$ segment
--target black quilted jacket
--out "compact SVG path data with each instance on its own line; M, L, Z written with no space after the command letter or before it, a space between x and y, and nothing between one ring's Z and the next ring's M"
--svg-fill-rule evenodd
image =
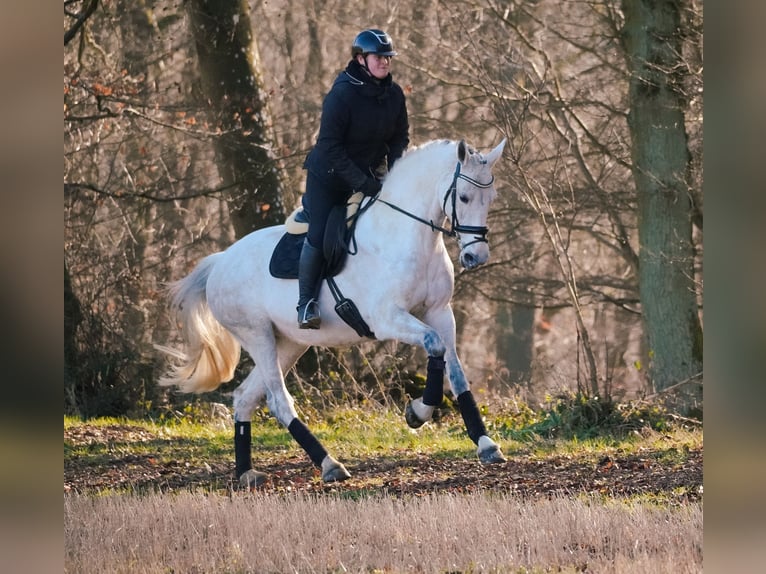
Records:
M307 156L304 167L331 185L358 190L385 159L389 168L403 153L409 142L409 128L405 97L401 87L393 81L391 74L378 82L369 77L356 61L352 60L344 71L339 74L324 101L319 133L316 144Z

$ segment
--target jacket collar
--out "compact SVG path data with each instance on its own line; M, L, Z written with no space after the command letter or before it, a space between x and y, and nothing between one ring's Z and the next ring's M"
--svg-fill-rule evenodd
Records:
M351 60L348 64L345 70L341 75L346 77L349 82L355 85L368 85L386 87L390 86L392 83L392 77L391 73L381 80L374 79L356 60Z

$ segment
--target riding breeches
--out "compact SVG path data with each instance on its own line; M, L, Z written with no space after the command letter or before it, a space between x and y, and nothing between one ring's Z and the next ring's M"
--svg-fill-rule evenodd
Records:
M310 244L315 247L321 249L324 243L324 238L327 220L333 207L345 203L352 192L345 186L336 185L320 178L308 171L307 176L305 193L302 197L302 203L304 211L308 216L309 226L307 237Z

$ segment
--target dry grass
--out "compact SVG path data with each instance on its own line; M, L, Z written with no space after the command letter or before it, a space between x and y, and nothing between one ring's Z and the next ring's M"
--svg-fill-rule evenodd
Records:
M65 495L65 573L140 573L351 572L561 572L702 573L702 505L697 502L669 508L647 503L588 499L581 497L523 500L506 495L492 494L457 495L443 494L405 498L376 497L354 500L333 496L218 495L188 493L173 495L121 495L103 496Z

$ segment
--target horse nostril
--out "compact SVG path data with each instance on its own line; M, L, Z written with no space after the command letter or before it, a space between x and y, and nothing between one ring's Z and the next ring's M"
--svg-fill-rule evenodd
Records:
M467 253L462 256L461 261L465 269L470 269L476 266L477 261L475 256L471 253Z

